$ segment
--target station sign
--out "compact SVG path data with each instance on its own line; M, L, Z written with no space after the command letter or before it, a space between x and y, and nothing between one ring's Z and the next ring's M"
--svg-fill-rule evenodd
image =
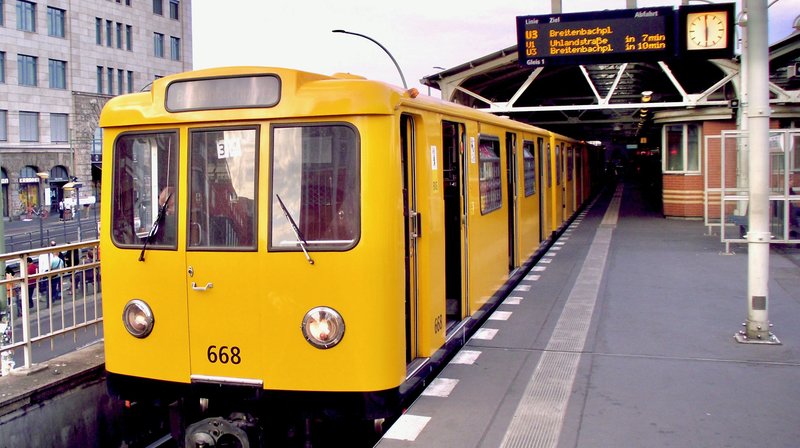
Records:
M579 64L639 60L645 59L652 60L664 59L674 54L674 11L671 6L641 9L633 9L517 17L518 48L520 65L532 68L555 64Z
M710 5L684 5L677 11L671 7L661 7L516 17L519 65L531 68L560 64L587 64L665 60L683 56L716 57L732 57L734 42L732 34L734 9L733 3Z

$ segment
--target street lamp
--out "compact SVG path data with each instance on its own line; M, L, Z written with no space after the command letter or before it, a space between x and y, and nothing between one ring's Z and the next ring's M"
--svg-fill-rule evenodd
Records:
M44 197L43 188L44 180L49 179L49 173L45 172L37 172L36 175L39 179L39 190L38 194L39 204L39 211L38 215L39 219L40 235L40 247L44 247L43 232L43 223Z
M334 33L341 33L353 35L361 37L367 39L371 41L380 47L390 58L394 64L398 71L402 81L404 89L408 89L405 78L399 65L395 59L389 51L384 46L374 39L368 36L361 34L340 29L336 29L331 31Z
M79 243L81 240L82 233L81 224L80 194L80 188L83 186L82 183L77 181L78 180L74 180L63 185L63 190L74 190L76 198L76 206L77 228L77 236Z

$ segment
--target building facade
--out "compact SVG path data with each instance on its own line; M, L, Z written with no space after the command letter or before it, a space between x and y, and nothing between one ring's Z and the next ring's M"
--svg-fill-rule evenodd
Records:
M68 182L77 180L83 187L79 190L83 205L99 199L102 135L98 125L100 111L109 97L145 90L153 80L166 75L192 69L191 0L47 0L0 0L0 167L2 174L3 217L7 219L25 218L44 210L56 212L60 200L75 200L75 191L63 190Z

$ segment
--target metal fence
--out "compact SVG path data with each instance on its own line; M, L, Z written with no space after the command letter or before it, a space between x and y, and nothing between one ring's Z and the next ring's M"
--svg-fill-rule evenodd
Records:
M98 229L98 216L90 216L83 219L79 226L75 220L69 221L62 221L55 225L49 225L40 232L35 223L32 223L30 230L16 234L5 236L5 249L9 252L27 250L40 247L49 241L54 240L66 242L90 240L99 238Z
M6 301L0 325L2 344L0 348L4 372L8 370L9 353L21 348L24 352L24 368L30 368L32 364L32 347L34 343L51 341L56 337L88 327L99 333L102 329L102 310L98 244L97 239L81 242L2 254L0 260L5 266L5 275L1 282L5 288Z
M710 229L715 226L720 226L720 237L728 253L730 243L747 243L746 235L748 226L749 182L747 131L723 131L720 136L705 136L705 190L704 204L705 225ZM769 208L771 244L796 244L800 242L800 132L795 129L781 130L772 129L770 133L769 162Z

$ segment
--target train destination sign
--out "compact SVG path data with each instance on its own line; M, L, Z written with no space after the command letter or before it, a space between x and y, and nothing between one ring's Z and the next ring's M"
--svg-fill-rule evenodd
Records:
M518 52L520 65L533 68L553 64L580 64L623 61L670 59L675 53L674 22L676 14L672 7L649 8L517 17Z

